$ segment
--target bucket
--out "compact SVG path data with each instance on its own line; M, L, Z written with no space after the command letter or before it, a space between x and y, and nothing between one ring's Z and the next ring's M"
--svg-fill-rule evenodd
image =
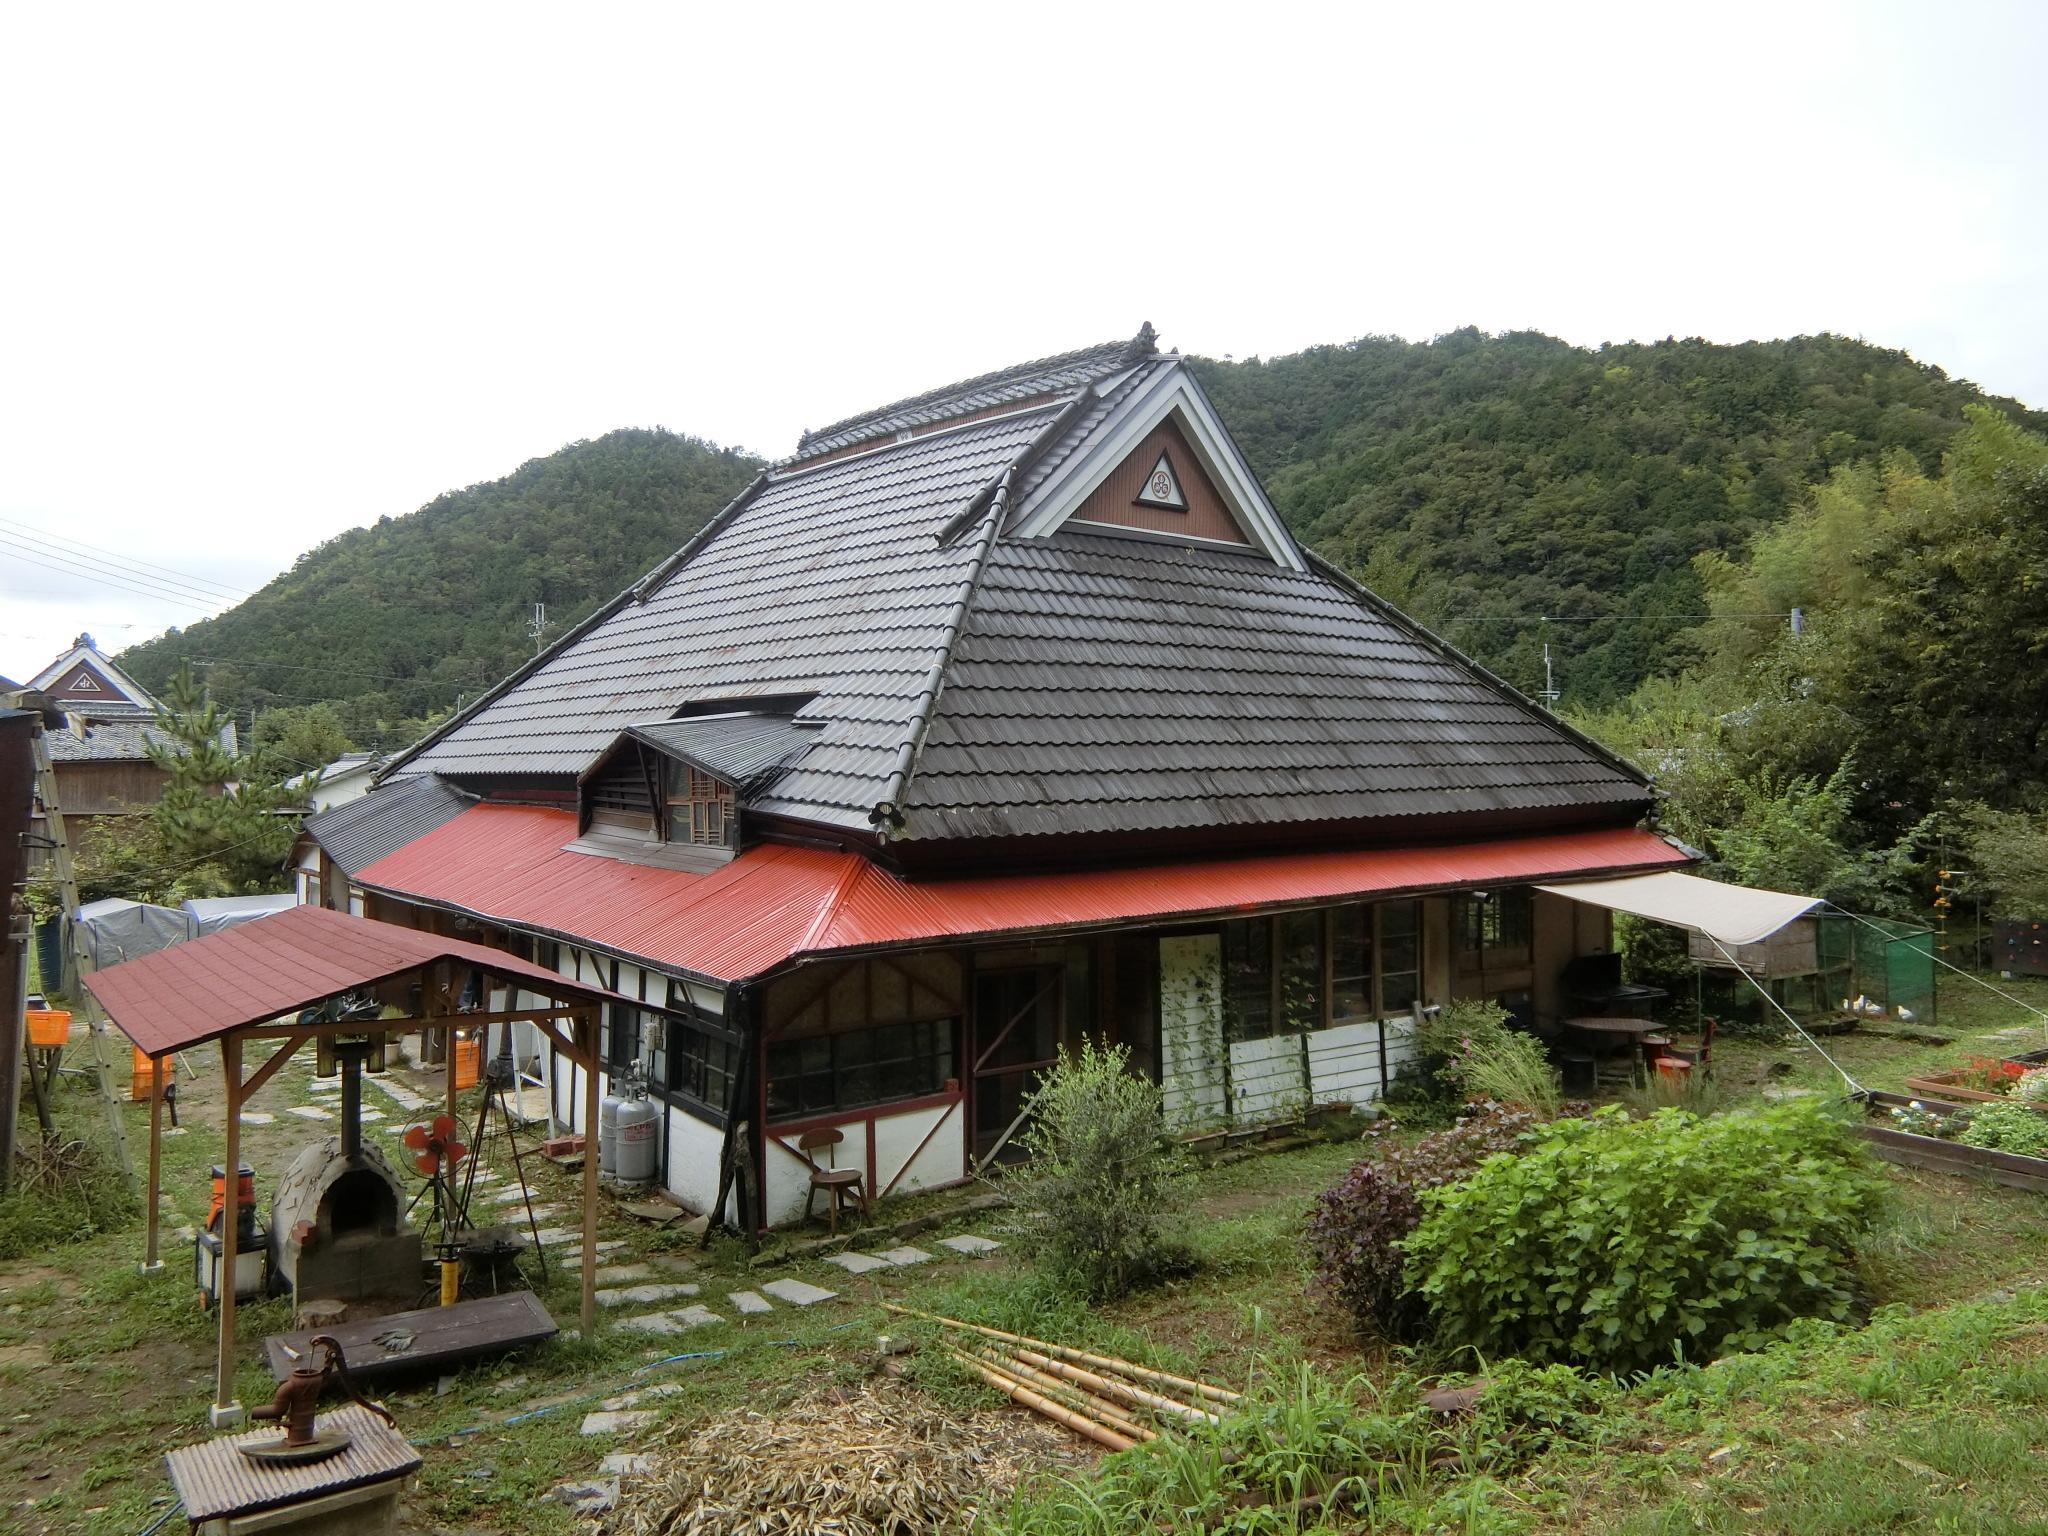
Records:
M67 1044L72 1016L67 1010L26 1010L26 1020L29 1046L37 1048L60 1048Z

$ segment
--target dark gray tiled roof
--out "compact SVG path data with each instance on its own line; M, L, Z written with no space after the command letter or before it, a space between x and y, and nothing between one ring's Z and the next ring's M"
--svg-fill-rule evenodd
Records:
M351 877L377 860L451 820L474 801L431 774L424 774L389 781L352 801L307 819L302 830L314 837L336 865Z
M1290 573L1257 557L1066 531L1049 539L999 542L987 562L902 807L906 836L928 839L1103 832L1648 803L1640 780L1323 572Z
M707 716L637 724L630 733L671 754L685 759L744 792L755 789L807 752L820 738L821 722L799 721L787 715L740 714Z
M1068 393L1091 384L1150 354L1154 344L1149 324L1136 337L1097 345L1015 366L883 406L802 435L796 457L802 459L902 431L1036 397Z
M96 718L87 722L87 733L83 738L69 728L46 731L52 762L106 762L147 760L147 744L152 743L179 751L174 738L154 726L150 715L137 710L132 716L118 719Z
M852 458L779 472L645 602L628 601L424 748L409 766L450 775L580 774L627 726L672 714L694 700L724 700L741 709L747 696L816 693L800 717L825 723L813 746L753 807L829 824L867 828L869 810L882 799L901 745L914 731L926 681L942 654L947 620L966 589L975 555L972 539L938 543L937 534L1016 459L1058 412L1048 408L953 428Z

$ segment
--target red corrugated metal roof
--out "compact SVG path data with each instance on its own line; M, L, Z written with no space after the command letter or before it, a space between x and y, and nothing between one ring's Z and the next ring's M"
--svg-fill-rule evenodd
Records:
M570 937L721 981L746 980L794 958L873 947L1171 919L1385 893L1517 883L1672 867L1689 860L1663 838L1632 828L1591 830L1454 845L1293 853L1148 866L906 882L855 854L769 844L756 846L709 875L652 868L562 850L576 833L574 814L549 809L482 804L360 871L361 884Z
M575 983L498 949L310 906L299 906L88 974L84 982L118 1028L149 1055L160 1055L302 1010L328 998L444 960L485 968L497 976L535 983L533 990L576 1001L608 999L614 994Z

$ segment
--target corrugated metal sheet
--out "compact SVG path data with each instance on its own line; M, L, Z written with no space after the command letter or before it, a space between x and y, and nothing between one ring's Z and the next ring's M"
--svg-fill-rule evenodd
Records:
M453 818L474 801L429 773L389 783L330 811L308 818L302 829L322 847L333 862L352 878L364 866Z
M1439 847L1327 851L1125 868L906 883L855 854L760 844L709 875L645 868L564 850L576 829L571 813L528 807L481 805L362 873L372 887L583 940L669 968L725 982L760 975L800 955L1192 916L1401 891L1467 887L1673 867L1688 859L1658 836L1632 828L1594 830Z
M302 1010L333 995L363 987L442 960L484 967L498 975L534 983L548 995L600 1002L613 994L577 984L498 949L312 906L299 906L88 974L85 984L118 1028L148 1055L160 1055Z
M669 754L680 757L745 792L754 789L803 756L821 740L823 721L799 721L789 716L739 714L698 717L645 723L630 727L630 733Z
M248 1513L411 1474L422 1465L422 1457L400 1432L362 1406L347 1404L320 1411L318 1421L322 1431L341 1431L351 1436L349 1447L325 1460L297 1467L255 1464L235 1447L278 1439L280 1426L273 1424L170 1451L164 1459L175 1491L184 1505L184 1520L194 1526L207 1520Z

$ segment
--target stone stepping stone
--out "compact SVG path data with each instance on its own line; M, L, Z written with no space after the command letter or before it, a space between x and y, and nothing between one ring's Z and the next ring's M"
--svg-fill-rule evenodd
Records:
M363 1079L403 1109L410 1111L421 1108L429 1102L402 1085L388 1080L388 1074L363 1074Z
M601 1261L607 1254L615 1252L627 1246L625 1240L605 1240L596 1244L593 1251ZM570 1266L580 1266L583 1251L579 1247L566 1250L555 1256L557 1262Z
M772 1304L761 1295L752 1291L728 1293L728 1299L741 1315L759 1315L773 1312Z
M501 1192L493 1197L496 1203L503 1205L523 1203L528 1193L525 1188L512 1188Z
M581 1244L581 1230L558 1227L543 1227L536 1235L538 1242L544 1246L550 1246L573 1242ZM600 1244L598 1250L601 1254L604 1250Z
M888 1263L897 1266L908 1266L931 1262L934 1256L928 1252L912 1246L901 1246L884 1252L880 1257Z
M285 1113L305 1119L319 1121L331 1120L335 1118L334 1112L323 1107L308 1105L287 1107Z
M967 1257L982 1257L999 1249L1002 1245L997 1241L975 1235L962 1235L938 1239L939 1244Z
M679 1385L670 1383L637 1388L601 1402L600 1409L606 1411L615 1411L635 1407L647 1399L679 1395L684 1389Z
M648 1454L619 1452L608 1454L600 1463L600 1474L624 1478L649 1475L652 1470L652 1459Z
M308 1080L307 1086L310 1091L318 1093L338 1093L341 1086L339 1077L325 1078L316 1076Z
M274 1122L275 1116L266 1112L243 1110L240 1115L240 1122L246 1125L266 1125Z
M847 1251L828 1256L824 1262L836 1265L856 1275L891 1267L892 1261L886 1257Z
M693 1284L666 1283L604 1288L595 1291L596 1302L605 1307L652 1304L699 1294L699 1287Z
M654 1410L628 1409L629 1410L595 1411L586 1415L578 1433L584 1437L625 1432L645 1427L659 1417Z
M629 1284L640 1281L652 1279L655 1272L650 1265L643 1263L629 1263L629 1264L599 1268L595 1277L598 1284L612 1286Z
M765 1294L799 1307L805 1307L836 1298L837 1293L793 1278L784 1278L764 1283L759 1289Z
M696 1272L696 1265L691 1259L671 1255L651 1255L647 1261L660 1270L677 1275L688 1275Z
M669 1335L712 1324L722 1324L724 1319L701 1305L693 1305L689 1307L625 1318L617 1326L622 1330L660 1335Z
M359 1113L359 1120L363 1123L374 1123L382 1120L386 1117L383 1112L375 1109L361 1109Z

